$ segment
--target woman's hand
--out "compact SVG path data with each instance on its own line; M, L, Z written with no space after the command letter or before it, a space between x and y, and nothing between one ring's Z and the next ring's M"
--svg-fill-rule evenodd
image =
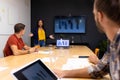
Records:
M31 33L30 32L29 37L33 37L33 33Z
M51 39L55 39L53 35L49 35L50 40Z

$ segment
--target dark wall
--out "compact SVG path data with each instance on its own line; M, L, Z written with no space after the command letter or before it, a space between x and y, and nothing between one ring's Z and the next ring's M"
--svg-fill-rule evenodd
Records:
M50 34L54 34L54 17L57 16L67 16L71 15L72 16L76 16L85 15L87 20L86 25L86 34L63 34L65 38L66 37L70 39L71 39L71 36L74 36L74 43L78 44L83 43L88 43L90 48L93 49L95 48L98 43L98 41L99 41L106 38L104 34L99 33L95 24L94 17L92 12L93 8L93 0L31 0L31 24L32 28L36 26L37 22L39 19L43 19L44 21L44 27L46 30L47 37ZM48 45L50 43L55 43L55 41L53 40L48 39L47 41ZM58 36L61 34L56 34L54 35Z

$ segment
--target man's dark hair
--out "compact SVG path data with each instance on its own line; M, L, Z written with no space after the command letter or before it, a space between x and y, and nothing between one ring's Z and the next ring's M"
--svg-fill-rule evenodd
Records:
M22 29L23 31L25 27L25 25L21 23L17 23L14 27L14 28L15 33L19 33Z
M120 0L95 0L95 7L97 11L100 11L104 13L107 17L113 21L118 24L120 24Z

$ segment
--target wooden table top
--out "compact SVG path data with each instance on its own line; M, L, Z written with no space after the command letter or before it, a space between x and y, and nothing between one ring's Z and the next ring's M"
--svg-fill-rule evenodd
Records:
M55 49L55 46L51 46L53 47L41 47L38 52L37 52L30 54L15 56L11 56L3 58L0 58L0 67L3 67L7 69L0 71L0 80L14 80L12 76L11 75L11 71L15 69L19 68L24 65L25 65L30 62L35 60L35 59L39 58L41 59L46 58L50 60L49 62L44 62L46 65L52 69L52 68L56 68L56 67L60 69L62 69L60 68L64 65L63 64L65 64L68 58L78 58L78 56L90 56L88 55L93 54L92 49L91 51L88 47L84 46L73 46L68 49ZM94 79L82 78L64 78L62 79L60 80L92 80ZM108 75L104 77L104 80L110 80L109 76ZM54 63L53 61L54 59ZM62 63L61 62L62 60Z

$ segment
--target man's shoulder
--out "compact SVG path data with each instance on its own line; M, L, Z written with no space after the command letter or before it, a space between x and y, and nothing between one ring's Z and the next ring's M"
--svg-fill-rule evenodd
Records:
M16 38L15 34L12 34L9 38L8 40L15 40Z

